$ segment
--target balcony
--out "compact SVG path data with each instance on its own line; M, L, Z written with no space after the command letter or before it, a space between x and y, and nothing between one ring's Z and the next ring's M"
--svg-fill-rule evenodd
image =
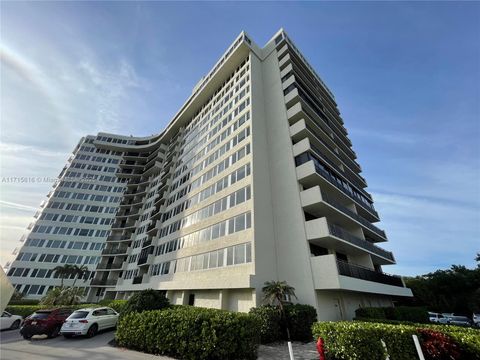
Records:
M397 276L388 275L357 265L352 264L337 260L335 255L330 254L311 258L311 265L315 289L320 290L339 290L371 293L395 296L400 296L413 297L412 293L410 289L405 287L401 278Z
M143 279L143 275L139 275L141 276L137 276L133 278L132 284L141 284Z
M132 230L137 226L137 222L135 221L136 222L131 222L129 223L125 222L115 223L113 224L111 229L114 231L128 230Z
M331 129L314 109L302 99L294 105L288 108L287 112L287 116L291 125L302 118L307 118L312 121L327 134L333 134L332 138L338 147L339 145L343 152L353 160L356 158L356 154L351 148L349 144L350 140L345 136L339 136Z
M405 287L401 277L397 276L389 275L372 270L365 267L360 266L347 263L343 261L337 260L337 265L339 274L342 275L355 278L389 285L401 287Z
M334 248L332 249L354 254L361 254L366 251L375 257L376 262L382 264L395 264L395 259L392 253L379 247L368 241L354 235L339 226L329 223L326 218L320 218L314 220L306 221L306 226L307 240L312 241L320 246Z
M124 247L126 248L107 248L103 250L101 254L104 255L117 255L122 254L126 255L128 250L128 247Z
M359 209L367 220L372 222L379 221L378 213L374 210L373 205L368 205L360 199L359 191L355 192L350 184L338 178L338 179L329 173L319 160L312 156L308 151L294 158L297 166L297 178L300 183L308 188L321 184L325 184L327 188L331 189L347 201L352 201L356 203Z
M137 263L140 267L140 265L150 264L152 256L154 250L154 246L150 245L143 247L143 248L140 253L139 256Z
M301 199L302 207L308 212L318 217L328 216L330 218L336 221L350 225L361 225L363 228L365 233L374 240L381 242L386 241L386 235L384 231L380 229L358 214L352 209L342 204L324 191L322 191L318 185L301 192Z
M119 242L128 241L132 241L132 235L112 235L107 238L106 242Z
M93 279L90 284L92 286L105 286L114 287L117 283L117 279Z
M157 220L152 220L151 224L147 227L146 233L150 235L153 235L151 234L155 229L155 232L159 230L157 226L158 224L159 226L161 222Z
M118 270L122 269L123 265L123 262L119 262L117 263L101 264L97 265L97 270Z

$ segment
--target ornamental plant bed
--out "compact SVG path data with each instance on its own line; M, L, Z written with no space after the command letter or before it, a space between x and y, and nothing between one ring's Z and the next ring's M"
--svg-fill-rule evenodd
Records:
M411 335L417 335L420 339L426 360L480 360L480 330L451 326L416 324L391 324L354 321L356 322L325 322L313 324L312 331L316 339L320 337L324 338L326 351L330 359L341 360L384 360L387 356L381 343L382 339L385 343L391 360L410 360L418 358Z
M176 358L188 360L200 359L217 360L256 359L259 340L260 327L256 318L248 314L230 312L222 310L210 309L183 306L159 310L127 313L120 319L115 338L118 346L124 347L148 353L171 356Z

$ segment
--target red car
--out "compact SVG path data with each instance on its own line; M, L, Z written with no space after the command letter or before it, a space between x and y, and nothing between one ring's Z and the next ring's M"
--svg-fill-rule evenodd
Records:
M39 310L26 318L20 332L24 339L31 339L32 336L46 334L50 339L58 336L63 323L66 319L73 311L72 309L58 308L57 309Z

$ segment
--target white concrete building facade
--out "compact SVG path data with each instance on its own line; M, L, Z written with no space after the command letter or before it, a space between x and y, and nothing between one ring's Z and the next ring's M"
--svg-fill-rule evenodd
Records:
M138 138L100 133L91 140L97 150L118 155L120 160L115 171L116 181L124 186L122 198L117 207L86 295L90 302L105 298L127 299L134 291L151 288L165 291L172 303L245 311L262 303L262 287L267 280L285 280L297 290L298 302L315 306L320 320L351 319L357 307L387 305L396 297L412 295L400 278L383 273L382 266L396 263L393 254L376 245L387 240L384 232L374 225L379 219L349 139L333 95L282 29L262 48L258 47L245 33L241 33L214 67L195 87L192 94L162 133L150 137ZM8 273L15 285L30 281L29 274L23 280L10 271L23 265L18 257Z

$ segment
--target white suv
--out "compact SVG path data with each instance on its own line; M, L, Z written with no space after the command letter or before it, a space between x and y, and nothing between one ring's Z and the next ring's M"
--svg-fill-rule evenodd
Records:
M88 308L76 310L66 319L60 331L63 336L67 338L77 335L85 335L88 337L94 337L98 331L116 327L118 321L119 315L116 311L108 307L100 307L98 308Z

